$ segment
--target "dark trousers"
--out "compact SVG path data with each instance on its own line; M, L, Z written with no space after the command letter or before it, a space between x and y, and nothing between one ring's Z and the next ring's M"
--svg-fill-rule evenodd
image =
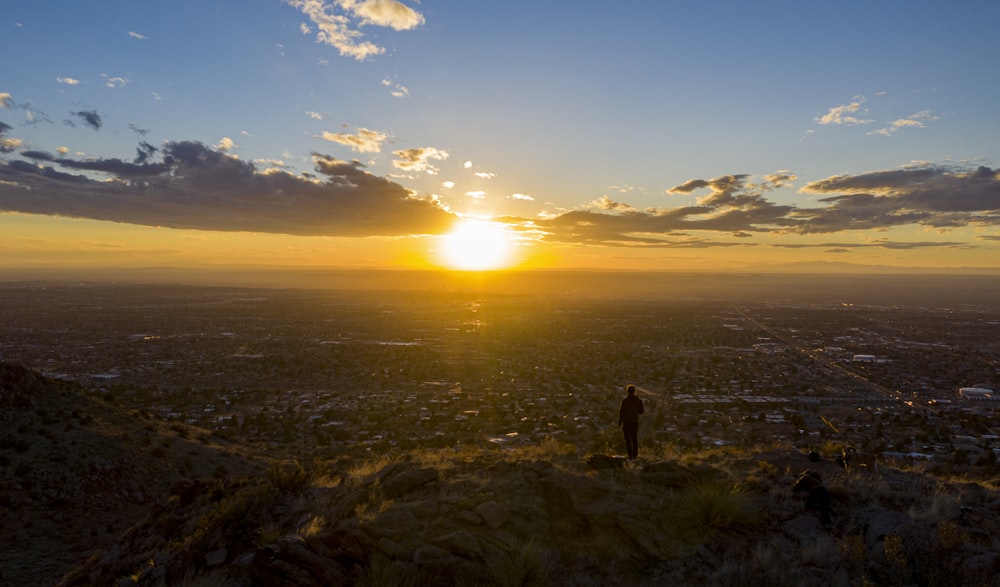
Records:
M636 459L638 454L638 421L633 422L624 421L622 425L626 448L626 451L629 459Z

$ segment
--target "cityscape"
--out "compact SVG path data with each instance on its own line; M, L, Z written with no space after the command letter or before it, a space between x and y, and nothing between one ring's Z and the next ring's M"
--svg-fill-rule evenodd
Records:
M685 447L786 441L805 449L842 441L865 446L900 461L994 460L1000 433L990 395L1000 371L1000 312L996 307L899 307L837 303L772 302L535 297L462 293L321 291L180 286L5 284L0 356L57 378L79 382L121 404L164 420L181 422L241 441L285 446L322 455L379 453L416 448L519 446L554 436L598 452L617 451L616 406L625 384L635 383L648 406L642 429L643 443L672 443Z

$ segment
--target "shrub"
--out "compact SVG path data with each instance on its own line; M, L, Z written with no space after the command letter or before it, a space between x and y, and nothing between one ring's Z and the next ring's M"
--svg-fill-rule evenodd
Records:
M700 482L685 488L674 503L669 518L673 528L682 539L694 544L701 544L719 537L746 534L756 526L759 520L757 513L752 509L747 495L724 484Z
M549 555L542 546L532 539L522 543L509 544L494 550L485 560L487 571L494 583L502 587L526 587L535 586L540 587L550 584L551 563Z
M268 471L268 478L273 486L282 494L293 494L298 493L308 488L316 476L315 464L311 463L306 464L297 460L288 465L276 464L272 465Z
M414 587L419 584L417 573L413 567L401 561L389 559L382 555L374 555L369 558L367 566L359 572L356 583L357 587Z

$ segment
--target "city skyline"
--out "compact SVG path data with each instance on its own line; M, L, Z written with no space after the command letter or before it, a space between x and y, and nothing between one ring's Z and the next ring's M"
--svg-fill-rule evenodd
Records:
M787 2L640 3L624 7L562 2L493 5L381 0L270 0L259 2L103 2L93 7L58 1L27 3L6 10L0 45L11 58L0 81L0 254L3 267L197 267L233 265L332 268L588 269L750 271L807 263L927 269L1000 269L1000 174L997 170L1000 84L992 70L1000 42L990 30L1000 6L985 2L842 4L836 10Z

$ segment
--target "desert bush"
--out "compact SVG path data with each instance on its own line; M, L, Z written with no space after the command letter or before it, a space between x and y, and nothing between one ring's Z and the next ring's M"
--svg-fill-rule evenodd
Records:
M315 463L307 463L297 460L291 463L283 465L278 463L273 464L268 471L268 478L271 484L282 494L296 494L308 488L316 476L316 468Z
M227 545L240 548L252 546L259 540L262 526L267 519L274 504L280 496L273 488L267 485L257 485L244 488L223 499L198 520L198 525L189 540L190 552L199 556L221 545Z
M668 517L675 532L684 540L693 544L701 544L722 537L748 534L760 521L759 515L751 506L749 496L736 488L719 483L699 482L683 489L671 507Z
M367 566L358 573L356 585L360 587L415 587L418 583L418 575L412 566L397 560L391 560L380 554L369 558Z
M542 546L532 539L521 543L502 544L500 548L493 549L485 561L487 571L494 584L504 587L542 587L550 584L550 578L552 563L549 555Z

